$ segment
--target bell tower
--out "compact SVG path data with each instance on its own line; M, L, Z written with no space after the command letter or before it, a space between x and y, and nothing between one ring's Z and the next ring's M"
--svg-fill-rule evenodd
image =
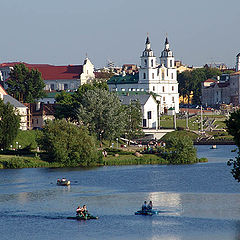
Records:
M151 48L150 39L149 41L149 36L147 35L145 46L145 48L142 54L141 59L141 65L139 71L139 83L142 84L146 84L143 88L147 91L149 91L149 83L154 80L156 79L156 57L155 57L152 49Z

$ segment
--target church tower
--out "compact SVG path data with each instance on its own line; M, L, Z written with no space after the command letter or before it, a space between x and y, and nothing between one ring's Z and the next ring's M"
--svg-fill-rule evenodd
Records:
M141 59L141 65L139 71L139 84L141 85L140 87L144 89L146 91L151 91L149 84L153 81L157 79L156 59L156 57L155 57L152 49L151 48L149 37L148 35L146 40L145 47L145 48L142 54Z
M236 57L236 72L240 71L240 52Z
M160 64L165 66L167 68L174 68L175 66L174 61L174 57L172 52L169 47L169 44L167 36L165 42L165 47L163 51L161 53L160 60Z

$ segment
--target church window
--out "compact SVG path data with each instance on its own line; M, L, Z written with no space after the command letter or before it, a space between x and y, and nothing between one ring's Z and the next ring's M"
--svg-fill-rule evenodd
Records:
M153 67L153 58L151 61L151 67Z
M153 91L155 91L155 86L153 86Z
M173 80L173 74L172 72L171 77Z
M144 62L146 68L147 65L147 60L145 58Z
M164 80L164 69L162 72L162 80Z
M172 97L172 101L174 104L174 97Z
M146 73L143 73L143 79L146 79Z
M165 102L165 97L163 97L163 102Z
M162 91L165 92L165 87L163 85Z
M174 91L174 86L172 86L172 91Z
M154 73L152 73L152 79L154 79Z
M170 67L172 67L172 60L170 60Z

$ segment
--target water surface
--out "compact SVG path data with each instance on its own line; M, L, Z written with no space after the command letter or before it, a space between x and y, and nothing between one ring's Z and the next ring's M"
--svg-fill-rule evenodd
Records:
M240 239L240 185L234 180L226 163L229 158L233 158L237 154L230 151L235 146L220 146L216 149L210 149L210 146L198 146L198 157L209 157L209 163L176 166L158 165L105 167L89 169L18 169L0 171L0 217L1 239L17 239L21 240L36 239L131 239L155 239L171 240L180 239ZM81 221L68 220L67 216L74 216L76 207L87 203L89 211L94 215L99 216L99 220ZM134 212L138 210L144 200L152 200L155 207L163 212L157 216L135 216ZM56 178L65 177L71 180L72 184L68 187L56 186Z

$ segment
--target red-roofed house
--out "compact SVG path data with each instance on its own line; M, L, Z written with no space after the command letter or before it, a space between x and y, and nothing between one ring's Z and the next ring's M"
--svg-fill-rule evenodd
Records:
M44 89L48 91L57 90L74 90L85 83L87 83L95 78L94 71L94 66L87 57L84 61L83 65L77 65L57 66L45 64L31 64L23 63L30 69L38 69L41 73L44 81L46 85ZM19 62L13 62L11 63L4 63L0 64L0 77L2 82L5 83L9 77L9 74L14 65L21 63ZM5 89L7 87L4 83Z

